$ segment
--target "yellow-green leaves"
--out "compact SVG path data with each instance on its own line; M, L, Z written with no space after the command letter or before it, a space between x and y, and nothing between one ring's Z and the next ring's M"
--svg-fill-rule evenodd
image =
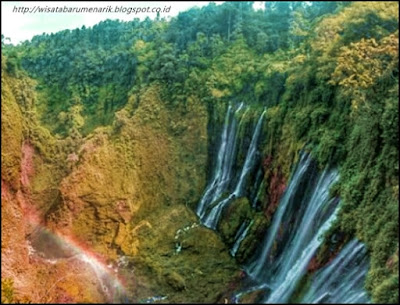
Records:
M351 95L353 102L353 108L357 109L360 103L365 102L365 90L377 82L377 80L385 74L390 73L398 63L398 32L397 32L383 38L377 42L374 38L368 39L362 38L360 41L341 48L340 54L337 60L337 65L335 70L331 77L331 84L338 85L342 87L347 95Z

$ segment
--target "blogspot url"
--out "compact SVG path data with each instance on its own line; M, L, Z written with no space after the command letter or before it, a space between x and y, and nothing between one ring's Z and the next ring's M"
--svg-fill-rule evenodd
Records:
M132 14L136 15L142 13L169 13L171 9L171 6L157 7L136 7L114 6L109 5L104 7L69 7L65 6L61 7L37 6L27 7L20 7L14 6L13 13L31 14L38 13L117 13Z

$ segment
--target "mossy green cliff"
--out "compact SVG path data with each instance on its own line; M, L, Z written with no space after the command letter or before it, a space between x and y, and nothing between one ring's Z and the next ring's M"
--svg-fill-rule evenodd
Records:
M91 277L90 270L64 278L65 273L80 269L68 261L49 263L31 249L29 241L38 226L74 240L100 257L105 265L118 266L130 301L140 302L155 296L167 297L159 302L223 302L240 283L240 264L247 262L259 248L302 150L310 153L319 169L337 167L340 178L331 190L331 195L340 197L342 206L337 220L328 232L291 300L297 303L308 286L311 276L335 257L349 240L356 237L366 245L371 260L365 287L373 302L397 303L398 296L398 2L331 2L327 3L267 2L265 11L256 11L249 2L227 2L192 9L174 18L124 22L107 20L92 27L41 35L15 46L2 41L2 171L2 302L105 302L106 298ZM234 162L235 179L243 165L257 120L265 109L255 168L248 176L246 190L224 210L216 232L201 226L194 211L214 170L223 125L229 105L236 106L243 102L244 107L237 115L238 124L237 151ZM243 222L252 223L234 258L228 253ZM243 296L243 303L260 300L260 291Z

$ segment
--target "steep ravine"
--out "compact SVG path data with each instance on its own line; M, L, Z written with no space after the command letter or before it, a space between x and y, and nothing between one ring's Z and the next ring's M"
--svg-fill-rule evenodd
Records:
M31 138L21 132L20 147L7 146L3 152L7 155L12 148L19 163L9 168L17 173L2 182L3 235L2 250L4 255L15 254L3 264L3 278L13 279L14 300L40 302L143 302L265 302L342 301L354 302L368 300L363 284L368 264L363 246L342 236L330 251L323 250L323 235L337 216L338 200L329 194L329 189L338 178L336 171L326 169L320 174L317 164L307 152L297 152L300 157L294 158L290 175L284 175L279 164L273 167L273 155L263 155L268 117L263 109L253 108L243 103L228 103L219 115L225 118L222 124L217 124L219 114L209 113L195 97L181 109L172 111L164 106L158 94L160 88L150 87L141 93L139 107L134 110L129 103L119 112L114 125L98 129L66 151L69 139L56 142L65 160L44 158L52 155L51 145L46 151L39 150L47 141L40 137ZM20 107L8 84L26 86L20 80L4 74L5 107ZM356 285L353 295L335 292L341 290L338 278L360 272L364 275L355 283L349 276L348 286ZM25 122L7 120L3 123L27 128L25 124L40 128L35 118ZM342 261L341 256L350 259L349 266L336 274L329 271ZM219 134L210 142L208 131L213 123ZM216 166L210 172L207 187L206 174L207 163ZM321 263L316 263L318 250L323 254ZM35 288L39 281L43 288ZM219 147L210 149L210 144Z
M241 262L247 275L236 292L232 291L228 298L233 302L256 302L271 303L304 302L334 302L357 303L370 301L364 287L365 278L368 267L368 260L364 245L354 240L348 244L345 240L339 241L339 251L334 251L335 247L323 255L329 255L330 261L313 269L313 259L326 238L326 233L337 219L338 212L341 208L340 200L328 191L339 180L338 171L327 166L323 171L319 171L316 163L308 152L300 151L300 159L293 167L287 186L271 190L283 192L273 204L275 211L271 209L271 205L263 212L262 205L257 205L257 201L251 191L254 181L262 191L265 186L256 179L243 181L244 173L254 171L261 166L261 160L255 159L255 152L260 150L259 139L264 111L261 115L254 130L243 167L238 173L232 169L238 149L236 145L241 119L240 111L243 105L229 106L227 111L225 122L221 131L218 153L213 157L217 159L216 167L202 198L198 204L197 212L204 225L216 229L231 248L231 255L236 257ZM275 194L262 196L273 203ZM270 162L268 157L264 162L265 170L269 170ZM260 218L265 220L260 233ZM346 279L346 283L341 283L340 278ZM255 163L250 167L249 159ZM318 275L312 276L319 268ZM353 279L354 274L358 274L357 279ZM254 246L255 239L260 241ZM338 238L332 235L332 240Z
M163 297L166 302L217 302L221 293L237 278L239 268L221 240L215 233L199 225L197 218L189 207L194 205L205 186L205 172L207 156L207 112L194 97L184 108L171 111L165 108L157 95L158 89L154 87L143 91L140 105L133 113L123 110L114 126L100 129L81 141L74 151L62 155L66 160L60 164L56 158L47 162L39 147L49 144L42 140L21 135L20 147L2 146L2 154L9 154L12 148L20 162L9 168L19 173L2 182L2 254L8 258L2 264L2 279L12 279L13 283L4 281L3 289L12 294L13 300L28 300L34 302L122 302L138 302L154 297ZM4 92L4 104L19 108L20 100L14 100L11 90ZM19 84L20 80L4 74L5 90L9 82ZM3 116L2 126L19 122ZM54 163L66 167L59 172L54 170ZM61 179L51 179L57 172ZM35 286L39 281L43 290ZM68 140L60 143L62 149ZM89 280L91 287L83 284ZM118 286L118 293L112 292ZM38 124L34 120L28 124ZM73 272L77 268L83 271Z
M265 10L257 10L251 2L226 2L218 5L213 3L186 11L171 19L161 18L129 21L105 20L96 25L35 36L29 41L14 46L2 35L1 141L2 237L2 303L157 303L270 303L345 302L398 303L398 163L399 157L398 109L398 2L265 2Z

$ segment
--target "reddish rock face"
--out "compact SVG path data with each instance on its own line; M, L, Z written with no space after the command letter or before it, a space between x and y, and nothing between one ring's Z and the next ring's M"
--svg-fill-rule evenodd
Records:
M338 251L334 251L336 252L329 252L329 256L328 259L323 261L324 262L319 262L316 255L314 255L307 268L307 270L309 273L313 273L322 268L328 264L335 258L338 253Z
M98 288L98 281L93 280L97 277L89 267L78 260L63 259L55 260L45 258L33 248L32 243L29 237L40 228L46 230L44 218L36 208L32 201L30 188L31 184L31 179L35 173L33 160L35 151L30 143L26 142L21 146L22 154L20 178L22 188L16 190L9 184L2 179L1 183L2 221L1 225L2 233L2 250L1 273L2 279L12 279L14 292L13 299L18 302L49 303L74 303L84 300L91 302L102 302L106 299Z
M273 158L270 154L263 160L263 165L265 173L267 187L265 188L270 191L267 194L266 201L267 199L266 209L264 210L264 214L269 220L278 207L279 201L286 187L286 182L279 164L276 168L273 168Z
M397 261L398 263L399 249L397 249L396 253L390 257L389 258L386 263L386 267L389 269L391 269L395 267L396 263Z
M34 173L34 166L33 161L34 149L32 145L28 142L25 142L22 147L22 151L21 170L21 182L23 187L28 187L30 184L30 177L32 177Z
M269 194L269 205L266 211L266 214L267 218L272 216L272 215L276 210L278 206L279 202L280 199L286 187L286 185L285 180L279 167L278 166L278 170L273 173L269 184L270 193Z
M116 204L116 209L120 216L121 216L125 223L127 223L131 220L132 216L130 209L125 200L119 200Z
M307 268L308 273L313 273L329 264L339 253L345 244L347 240L344 234L340 233L338 233L339 239L337 243L332 245L333 244L322 246L319 253L318 252L314 255Z
M263 165L264 171L267 171L270 167L272 163L272 155L268 155L263 161Z
M315 255L311 260L307 268L307 270L309 273L313 273L314 272L320 268L320 264L317 261L317 259Z

